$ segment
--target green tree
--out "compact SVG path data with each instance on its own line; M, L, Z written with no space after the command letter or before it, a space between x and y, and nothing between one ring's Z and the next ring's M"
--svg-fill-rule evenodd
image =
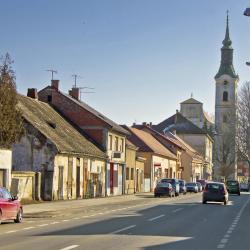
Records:
M23 125L21 113L17 108L18 99L17 95L15 79L15 74L11 66L13 62L11 59L9 54L7 53L5 56L1 57L0 72L0 148L11 148L12 144L19 140L20 136L22 135L23 129Z

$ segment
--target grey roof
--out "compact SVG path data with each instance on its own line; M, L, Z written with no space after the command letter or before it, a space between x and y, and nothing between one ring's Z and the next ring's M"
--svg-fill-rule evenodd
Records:
M125 135L129 135L130 133L126 130L113 121L102 114L84 102L79 100L77 100L69 95L64 93L60 91L57 91L61 94L68 98L72 101L74 102L83 108L97 117L103 121L111 127L111 129L117 132L121 133Z
M48 104L26 96L18 95L18 106L22 113L23 118L34 127L54 144L59 152L64 153L82 154L95 157L102 158L106 158L106 154L103 152L96 146L88 140L81 134L51 107Z
M203 134L208 135L207 132L197 126L190 121L186 118L179 112L174 115L168 118L162 122L157 125L153 126L154 129L162 133L164 130L169 131L176 131L177 134Z

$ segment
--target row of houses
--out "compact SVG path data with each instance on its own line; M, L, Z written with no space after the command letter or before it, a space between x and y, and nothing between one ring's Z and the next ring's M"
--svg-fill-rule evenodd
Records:
M24 126L24 133L20 141L13 145L11 154L8 150L0 151L6 155L0 158L0 184L9 188L24 199L34 199L53 200L85 198L127 194L139 192L148 192L153 190L158 180L165 177L185 179L187 181L194 181L203 178L210 179L212 175L212 139L206 131L196 125L177 111L173 116L156 125L144 123L139 125L135 123L131 126L119 125L79 99L81 89L74 87L66 94L59 90L59 80L52 80L51 84L38 92L34 89L28 89L27 96L18 95L18 107L23 114Z

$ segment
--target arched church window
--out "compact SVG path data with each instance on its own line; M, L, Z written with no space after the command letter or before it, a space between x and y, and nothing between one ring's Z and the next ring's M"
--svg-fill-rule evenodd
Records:
M223 115L223 123L227 123L227 115Z
M229 84L228 83L225 79L224 84L225 85Z
M223 101L226 102L228 101L228 93L229 92L225 91L223 93Z

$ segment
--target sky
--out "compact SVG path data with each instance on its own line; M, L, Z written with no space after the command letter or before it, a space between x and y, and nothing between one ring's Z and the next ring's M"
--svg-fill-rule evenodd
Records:
M0 54L9 53L14 61L13 67L16 73L16 81L18 92L22 94L27 94L27 88L35 88L39 90L50 84L51 74L46 69L54 69L59 72L53 77L60 80L60 90L67 93L74 83L72 75L76 74L82 76L77 79L78 87L93 87L95 93L82 93L82 100L91 106L118 123L130 125L134 122L139 123L147 121L156 124L174 114L180 107L180 103L190 97L192 92L194 98L202 102L207 113L214 113L215 82L214 77L219 68L220 60L220 49L225 35L226 17L226 11L229 10L230 35L234 52L234 67L240 78L240 85L250 79L250 68L245 65L245 61L250 61L250 18L243 15L245 8L250 6L250 0L208 0L67 0L9 0L0 0L1 11L0 20Z

